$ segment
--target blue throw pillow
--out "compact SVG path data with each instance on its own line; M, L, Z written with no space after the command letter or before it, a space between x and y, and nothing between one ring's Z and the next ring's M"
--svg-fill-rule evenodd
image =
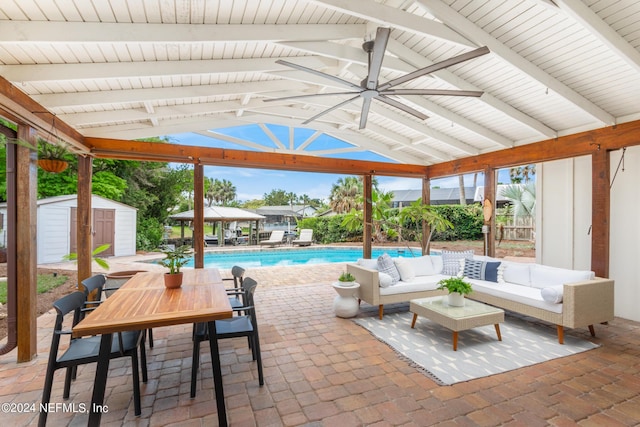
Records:
M498 282L498 268L502 262L488 262L465 259L463 273L465 277L472 279L486 280L487 281Z

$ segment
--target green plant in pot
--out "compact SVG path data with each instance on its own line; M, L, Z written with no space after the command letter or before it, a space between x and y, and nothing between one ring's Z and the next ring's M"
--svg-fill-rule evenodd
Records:
M55 144L43 140L39 140L38 151L38 166L42 169L49 172L56 173L62 172L68 167L68 163L65 157L69 154L65 142L59 141Z
M355 278L351 273L345 272L339 276L338 281L341 286L353 286L355 283Z
M465 281L463 277L454 277L456 276L443 279L438 282L438 290L446 290L449 292L448 299L449 305L454 306L464 306L464 296L470 294L472 291L472 285Z
M161 251L165 254L165 259L161 260L161 264L165 267L169 269L169 273L165 273L165 286L171 289L180 287L182 283L182 273L179 269L188 262L192 252L191 248L187 245L183 245L175 248L167 248Z

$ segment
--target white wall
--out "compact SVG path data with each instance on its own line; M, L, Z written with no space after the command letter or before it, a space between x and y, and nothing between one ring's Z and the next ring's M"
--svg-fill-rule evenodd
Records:
M543 264L574 269L589 270L591 262L591 237L589 233L591 224L591 156L537 164L536 261ZM610 262L609 277L615 280L615 316L640 322L640 311L637 307L640 302L640 203L640 147L631 147L626 150L624 172L619 171L611 189ZM622 150L611 153L610 171L612 181L622 153Z
M37 233L38 237L37 252L37 263L42 264L60 262L63 256L70 252L70 207L59 204L41 205L37 210Z
M627 148L624 161L624 172L621 167L611 188L611 212L610 277L615 280L615 310L616 316L640 322L640 311L638 307L640 300L640 189L640 146ZM613 179L622 154L622 150L611 153L611 179Z
M537 174L536 205L536 257L538 263L559 267L586 270L590 270L591 244L590 238L591 212L591 156L584 156L578 158L547 162L536 165Z

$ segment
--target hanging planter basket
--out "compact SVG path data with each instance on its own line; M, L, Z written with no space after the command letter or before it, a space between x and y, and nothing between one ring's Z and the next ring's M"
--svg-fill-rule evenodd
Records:
M68 165L67 161L55 159L38 159L38 166L42 169L48 172L55 173L59 173L67 169Z

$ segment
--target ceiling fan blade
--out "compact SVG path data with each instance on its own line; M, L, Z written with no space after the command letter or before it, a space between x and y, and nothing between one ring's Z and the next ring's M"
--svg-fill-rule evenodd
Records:
M351 82L335 76L321 72L317 70L279 59L275 61L276 63L287 66L292 68L311 73L318 76L332 80L339 83L350 87L354 89L361 90L362 88L358 85Z
M379 91L383 91L397 85L434 72L465 61L490 53L490 49L485 46L474 50L451 58L414 71L398 78L391 80L385 83L378 88Z
M421 112L415 109L395 100L382 95L378 95L376 99L389 105L399 109L403 111L416 117L421 120L425 120L430 117Z
M263 99L263 102L269 102L286 100L299 99L311 97L322 96L345 95L353 95L359 92L333 92L331 93L320 93L300 95L295 96L291 96L276 98Z
M359 129L364 129L366 126L367 121L370 107L372 98L368 97L364 97L363 100Z
M480 91L454 90L423 89L422 89L390 89L378 93L382 95L431 95L454 96L481 97L484 92Z
M390 33L390 28L379 27L376 32L376 36L372 51L369 52L369 70L366 82L366 89L374 89L377 87L379 75L380 73Z
M327 109L304 121L303 124L307 124L328 113L341 107L348 104L349 103L360 97L359 95L356 96L351 98L338 104L334 105L334 106Z

